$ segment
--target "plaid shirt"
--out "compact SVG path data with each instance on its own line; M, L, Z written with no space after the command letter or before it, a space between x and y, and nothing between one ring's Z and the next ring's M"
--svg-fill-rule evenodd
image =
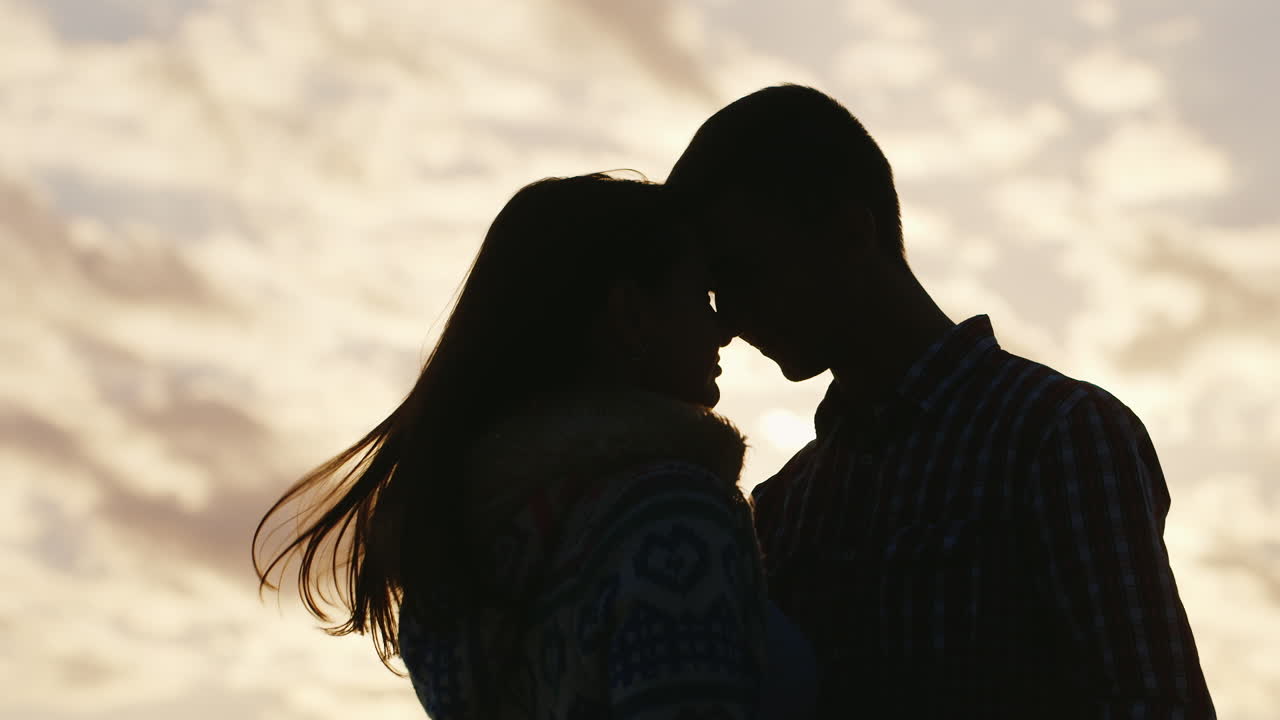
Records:
M873 409L848 405L834 382L816 414L817 438L752 494L771 596L813 639L822 671L822 717L1139 718L1214 718L1214 712L1162 537L1170 497L1154 449L1140 419L1107 392L1000 349L985 315L958 325L924 354L907 373L890 403Z

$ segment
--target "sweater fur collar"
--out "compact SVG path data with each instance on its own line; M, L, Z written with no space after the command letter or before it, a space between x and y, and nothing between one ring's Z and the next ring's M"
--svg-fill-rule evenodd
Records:
M498 422L473 445L467 461L469 494L483 506L510 505L540 486L563 478L588 476L603 477L648 462L681 461L707 468L729 486L737 486L745 450L745 440L732 423L712 410L651 393L633 390L576 389L538 395L522 408Z

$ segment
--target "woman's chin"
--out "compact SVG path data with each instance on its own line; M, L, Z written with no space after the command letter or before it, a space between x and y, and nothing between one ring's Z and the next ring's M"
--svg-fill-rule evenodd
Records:
M659 390L650 386L650 390L679 401L709 408L714 408L721 398L721 391L714 376L711 376L700 385L696 386L690 383L683 384L679 387L671 385Z
M712 378L708 383L703 392L704 400L700 403L709 408L714 408L718 403L721 396L721 392L716 381Z

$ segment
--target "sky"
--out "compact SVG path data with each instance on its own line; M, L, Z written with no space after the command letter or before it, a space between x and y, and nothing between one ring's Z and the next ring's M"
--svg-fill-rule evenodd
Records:
M366 637L329 638L291 597L257 596L248 545L258 518L294 479L372 429L407 392L492 217L519 186L540 177L633 167L660 181L703 119L733 98L781 81L816 85L846 104L881 143L898 176L909 260L924 284L953 320L988 313L1003 346L1109 389L1142 416L1159 451L1174 501L1165 538L1221 718L1270 720L1280 714L1280 266L1279 95L1274 92L1280 5L1270 1L789 0L528 0L425 3L414 0L0 0L0 587L0 717L24 720L206 718L310 720L423 717L407 681L383 669ZM791 385L771 363L738 340L723 351L722 410L751 441L742 487L764 480L813 435L811 415L828 377Z

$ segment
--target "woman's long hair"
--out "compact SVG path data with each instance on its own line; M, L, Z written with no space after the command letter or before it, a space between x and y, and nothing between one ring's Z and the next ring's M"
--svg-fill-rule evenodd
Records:
M401 600L412 595L418 620L428 625L449 620L472 602L479 576L465 549L460 507L464 494L461 454L471 438L531 393L569 383L588 369L592 322L612 285L626 275L641 279L660 274L679 252L674 220L660 184L595 175L540 180L519 190L492 222L438 342L404 402L359 441L302 477L266 512L253 536L253 561L262 589L280 590L270 577L299 555L298 591L308 612L327 624L335 622L325 607L341 606L346 619L325 628L330 634L369 633L384 664L399 653L397 622ZM259 540L271 520L298 528L297 535L263 565ZM282 519L280 513L297 502L302 509Z

